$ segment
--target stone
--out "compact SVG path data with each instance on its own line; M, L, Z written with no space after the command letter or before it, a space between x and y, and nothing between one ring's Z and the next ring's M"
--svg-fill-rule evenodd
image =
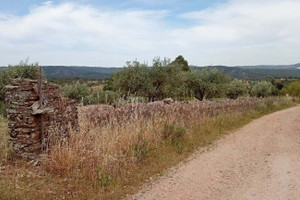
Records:
M170 104L174 102L175 101L171 98L167 98L163 100L163 103L168 104Z
M41 153L45 153L55 142L60 140L63 141L68 140L70 134L69 131L70 126L74 132L79 131L78 119L77 102L63 97L58 85L43 81L41 93L44 100L41 106L39 101L40 101L39 93L37 89L37 80L23 79L13 79L7 89L5 99L9 122L8 124L10 137L9 142L15 154L24 158L33 159L37 158Z

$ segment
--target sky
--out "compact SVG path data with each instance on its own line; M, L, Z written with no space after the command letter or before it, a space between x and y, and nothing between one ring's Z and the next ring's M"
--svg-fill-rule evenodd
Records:
M137 60L151 64L153 58L157 57L174 59L179 55L183 55L191 65L228 65L232 66L243 65L274 64L294 64L300 62L300 0L160 0L76 0L72 1L62 0L45 1L31 0L0 0L0 65L16 64L20 61L28 58L30 62L37 62L41 65L103 66L104 67L123 67L127 61Z

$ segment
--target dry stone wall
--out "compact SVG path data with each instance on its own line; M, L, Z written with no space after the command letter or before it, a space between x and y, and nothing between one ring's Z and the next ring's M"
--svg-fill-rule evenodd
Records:
M78 118L77 105L76 101L65 98L63 96L59 90L59 86L45 81L40 84L37 80L23 79L14 79L9 86L6 87L6 95L5 99L9 122L10 143L13 150L16 155L27 158L32 159L36 158L39 154L48 150L52 143L59 142L68 141L70 130L78 131ZM38 83L41 87L40 92L39 90Z

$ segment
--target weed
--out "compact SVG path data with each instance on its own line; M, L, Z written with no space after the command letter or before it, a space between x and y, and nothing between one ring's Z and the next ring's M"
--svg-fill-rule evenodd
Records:
M4 199L52 199L59 198L70 191L72 195L65 198L70 199L121 199L125 194L133 192L142 183L147 179L182 161L199 148L212 143L223 135L240 127L265 114L296 105L299 101L292 102L291 98L272 98L262 99L241 99L230 101L182 102L178 102L168 105L158 103L146 104L131 104L116 109L103 107L102 111L96 107L85 107L80 112L80 134L72 134L68 145L59 145L53 146L37 172L31 170L29 180L18 179L18 186L14 181L18 171L25 171L20 165L12 164L6 169L15 169L16 173L1 174L0 183L0 194L4 194ZM37 175L40 179L34 180L32 174L43 172L45 176ZM5 119L3 125L0 133L7 130L7 122ZM23 194L16 186L24 187ZM1 144L1 158L3 154L4 145ZM88 112L89 108L94 109L94 112Z
M141 134L138 135L138 140L136 144L134 144L133 148L135 158L136 156L137 162L142 162L145 158L148 153L149 153L150 149L148 145L148 141L144 139L143 139Z
M176 127L173 125L166 124L162 133L162 138L165 139L170 139L171 143L175 148L177 153L182 153L183 147L183 142L184 138L183 138L186 132L186 129L180 127Z
M97 169L97 174L98 178L97 176L98 184L102 187L108 187L111 183L111 176L107 173L103 172L103 170L101 166L98 166Z

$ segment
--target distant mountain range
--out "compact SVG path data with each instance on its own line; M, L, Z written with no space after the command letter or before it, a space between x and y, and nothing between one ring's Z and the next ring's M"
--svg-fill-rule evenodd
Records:
M227 66L211 66L216 68L223 73L233 78L246 79L261 79L269 77L284 78L300 78L300 62L299 64L289 65L267 65L245 66L233 66L235 67ZM48 78L77 78L96 79L100 79L109 78L115 72L122 70L124 68L112 68L100 67L68 66L43 66L43 70ZM193 68L199 69L204 67L196 66L190 66ZM4 68L5 67L0 67L0 70Z

